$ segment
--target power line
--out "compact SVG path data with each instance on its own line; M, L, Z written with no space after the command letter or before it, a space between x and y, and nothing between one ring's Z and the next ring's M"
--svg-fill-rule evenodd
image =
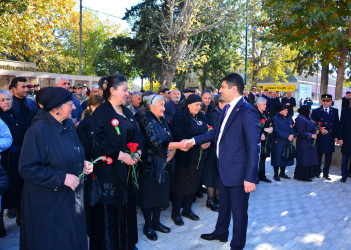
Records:
M123 18L119 17L106 13L96 10L86 7L82 7L85 9L91 10L92 11L97 12L101 14L102 14L116 18L120 19L123 20L121 19Z

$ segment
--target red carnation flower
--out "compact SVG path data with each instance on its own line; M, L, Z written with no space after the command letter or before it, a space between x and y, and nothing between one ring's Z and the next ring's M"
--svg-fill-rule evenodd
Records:
M93 179L96 179L97 176L93 173L92 176Z

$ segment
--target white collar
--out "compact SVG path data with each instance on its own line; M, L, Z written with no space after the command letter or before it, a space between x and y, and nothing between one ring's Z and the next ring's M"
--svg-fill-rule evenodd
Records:
M234 99L229 103L230 107L230 108L234 108L235 106L239 101L242 97L243 96L240 96Z

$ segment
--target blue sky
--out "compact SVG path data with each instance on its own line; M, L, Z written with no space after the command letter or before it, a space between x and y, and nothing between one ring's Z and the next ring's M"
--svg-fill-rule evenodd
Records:
M92 9L105 13L122 18L123 17L126 10L142 1L140 0L82 0L83 6ZM97 13L100 17L101 19L105 19L107 18L112 21L121 24L121 28L124 29L128 29L128 25L127 22L120 19L109 16L103 14ZM76 7L79 8L79 0L74 1L78 3Z

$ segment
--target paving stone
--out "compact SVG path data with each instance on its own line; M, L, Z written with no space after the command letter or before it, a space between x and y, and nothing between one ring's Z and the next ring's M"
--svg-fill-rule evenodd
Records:
M257 190L250 195L248 232L246 249L268 250L279 249L305 249L316 249L320 250L329 249L351 249L351 180L344 184L339 182L340 176L340 167L331 167L330 174L332 181L327 181L323 179L314 179L312 183L301 182L294 180L283 180L279 183L272 180L272 183L261 183L257 186ZM161 212L161 222L172 229L170 234L157 233L159 238L157 241L149 241L142 233L144 221L141 211L138 209L138 224L139 242L136 247L141 250L156 250L160 249L175 250L193 249L216 250L230 250L230 240L232 236L232 220L229 230L229 240L226 244L218 241L205 241L200 238L200 234L213 232L218 214L205 207L206 197L197 200L193 205L194 212L200 216L200 221L193 221L183 218L185 226L176 226L170 218L171 208ZM5 216L4 220L8 235L0 240L0 250L19 250L19 228L16 224L14 219L9 219ZM266 174L268 178L272 179L273 171L269 161L267 161ZM287 174L292 177L295 167L288 167Z

